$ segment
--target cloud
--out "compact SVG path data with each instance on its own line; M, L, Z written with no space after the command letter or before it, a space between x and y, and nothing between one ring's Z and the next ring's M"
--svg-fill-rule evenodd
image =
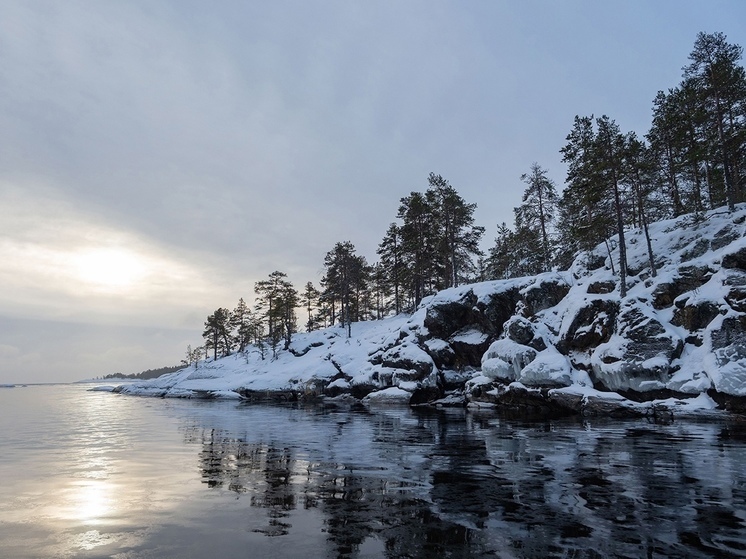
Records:
M319 280L324 254L338 241L350 239L370 261L403 196L426 188L429 171L444 175L468 201L477 203L476 220L487 228L486 245L491 241L496 223L511 222L523 188L519 177L537 160L560 185L565 171L558 152L576 114L607 113L625 129L644 134L656 90L674 86L698 30L720 28L737 40L745 9L740 2L631 2L590 6L587 2L456 2L441 0L371 3L346 1L198 2L183 0L110 2L9 0L2 3L0 95L0 316L81 324L189 327L198 335L205 316L219 306L232 306L240 296L250 300L255 282L274 270L285 271L296 285ZM129 331L130 345L107 339L114 347L139 345Z
M155 241L129 231L120 231L62 202L54 203L54 196L48 196L40 202L20 189L6 186L1 191L6 195L2 201L10 217L0 223L0 260L5 264L0 270L0 310L5 315L29 318L51 318L68 320L103 321L147 325L175 326L183 314L211 308L215 298L222 299L236 287L229 282L221 283L208 276L210 266L198 251L170 251Z
M14 359L20 354L20 350L16 347L11 345L5 344L0 344L0 360Z

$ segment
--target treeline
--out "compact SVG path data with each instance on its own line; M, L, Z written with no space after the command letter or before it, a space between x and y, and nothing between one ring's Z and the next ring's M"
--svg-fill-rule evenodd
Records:
M174 372L181 369L184 365L178 365L180 366L165 367L150 369L134 374L124 374L118 373L106 375L101 378L105 379L114 379L119 378L140 379L145 380L159 377L168 373Z
M633 132L623 132L609 116L577 116L560 152L568 169L561 195L545 169L535 162L521 178L525 186L521 204L514 209L514 225L499 224L495 241L486 255L479 248L485 229L474 224L475 204L466 202L442 175L430 174L425 192L413 192L401 199L395 221L390 224L377 250L378 261L370 264L349 241L337 242L324 258L324 274L318 286L309 281L300 291L278 270L255 284L256 304L251 308L241 299L235 309L218 308L205 322L204 347L188 348L184 364L196 363L203 355L216 357L251 348L263 357L288 347L299 323L298 310L306 331L338 324L350 331L352 323L414 310L423 298L440 290L469 282L532 275L553 269L566 269L579 252L589 250L610 237L620 253L613 272L620 275L621 294L625 297L627 268L624 231L633 226L646 232L649 222L690 213L697 214L726 204L730 210L744 199L746 166L746 73L740 64L743 48L727 42L725 35L699 33L678 85L654 96L651 129L641 139ZM649 266L655 275L655 255L648 235Z

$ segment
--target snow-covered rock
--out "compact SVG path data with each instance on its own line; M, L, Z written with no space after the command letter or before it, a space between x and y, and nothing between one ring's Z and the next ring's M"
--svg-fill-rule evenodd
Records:
M288 399L351 396L370 402L464 402L546 413L561 411L592 415L661 414L717 405L746 410L746 376L746 203L731 213L724 209L650 224L656 270L651 270L645 240L640 230L627 231L628 276L626 297L621 299L616 239L578 257L568 271L466 285L441 291L424 299L413 314L353 324L351 337L339 327L294 335L290 349L264 359L257 350L209 361L156 379L119 386L115 391L130 394L177 397L253 397L270 392Z

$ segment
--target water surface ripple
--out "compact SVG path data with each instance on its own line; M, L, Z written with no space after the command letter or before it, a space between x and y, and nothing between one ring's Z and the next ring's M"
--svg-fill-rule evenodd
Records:
M642 421L559 421L535 423L502 420L492 412L320 406L299 407L138 398L86 391L87 385L58 385L0 389L1 446L0 461L0 558L118 558L287 557L322 558L411 557L587 558L596 557L745 557L746 551L746 428L738 422L653 424Z

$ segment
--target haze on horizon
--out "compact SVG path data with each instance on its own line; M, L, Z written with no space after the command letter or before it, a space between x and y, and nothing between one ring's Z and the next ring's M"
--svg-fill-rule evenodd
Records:
M374 3L341 1L216 2L209 4L183 1L107 3L9 0L0 5L0 261L0 383L69 381L117 372L129 373L179 363L187 344L200 345L204 318L218 306L234 307L239 297L252 299L254 282L279 269L298 287L321 276L324 255L337 241L350 240L370 261L403 195L426 188L428 172L442 174L468 202L477 202L476 222L486 227L485 245L492 243L497 222L511 222L524 187L519 178L536 160L561 187L565 172L559 152L575 115L608 114L625 131L647 132L655 93L677 85L698 31L723 31L731 42L746 46L746 4L738 0L595 3L588 1L479 1L466 4L447 0Z

